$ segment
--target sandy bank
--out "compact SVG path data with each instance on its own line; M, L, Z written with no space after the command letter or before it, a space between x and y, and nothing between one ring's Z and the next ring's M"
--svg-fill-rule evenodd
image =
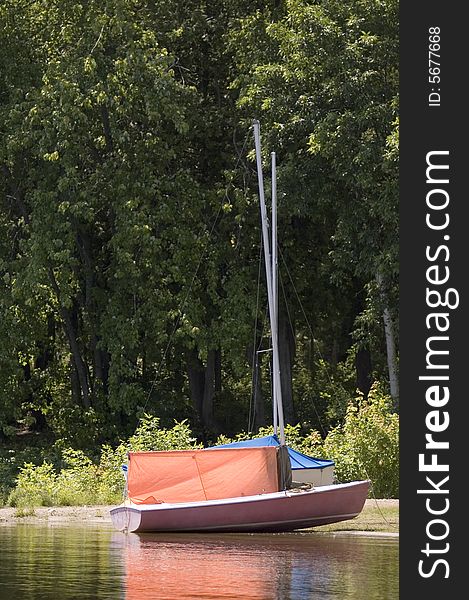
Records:
M109 512L110 506L62 506L58 507L37 507L33 509L0 508L0 525L20 523L45 523L43 522L63 524L80 522L87 523L98 523L111 524L111 520Z
M80 522L86 524L98 524L111 525L111 520L109 512L110 506L66 506L64 507L39 507L32 509L20 510L13 508L0 508L0 526L27 523L41 523L66 525ZM360 531L361 529L370 531L384 531L397 532L399 500L391 499L368 499L362 512L356 519L339 524L326 526L328 531L337 530ZM393 515L391 524L389 513L390 509Z

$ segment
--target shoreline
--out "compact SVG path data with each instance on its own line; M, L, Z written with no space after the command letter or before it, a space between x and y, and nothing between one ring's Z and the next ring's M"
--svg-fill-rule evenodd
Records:
M112 526L109 510L113 507L109 505L94 505L92 506L67 506L37 507L29 509L20 509L9 507L0 508L0 526L12 526L24 524L45 525L58 525L63 526L80 523L84 525L99 525ZM367 499L360 515L350 520L328 525L313 528L314 531L323 532L336 532L352 534L375 535L398 536L399 516L399 499Z

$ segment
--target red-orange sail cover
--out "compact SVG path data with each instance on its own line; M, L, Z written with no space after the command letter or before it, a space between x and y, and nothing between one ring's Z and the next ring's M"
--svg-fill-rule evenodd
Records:
M229 448L205 450L186 450L155 452L129 452L128 493L130 501L136 504L172 503L201 501L254 495L278 491L277 460L277 447L257 447L255 448Z

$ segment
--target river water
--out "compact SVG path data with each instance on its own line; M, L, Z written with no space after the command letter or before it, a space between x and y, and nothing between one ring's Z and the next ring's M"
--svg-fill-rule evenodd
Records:
M102 526L82 525L28 525L0 526L0 600L102 600L177 600L181 599L214 600L310 600L398 600L398 538L364 536L355 534L313 533L221 535L199 534L124 534Z

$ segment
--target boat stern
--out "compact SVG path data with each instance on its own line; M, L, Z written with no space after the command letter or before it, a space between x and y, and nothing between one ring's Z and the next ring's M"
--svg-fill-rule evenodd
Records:
M133 532L139 529L141 522L141 513L138 509L126 504L124 504L110 510L111 519L114 527L119 531L128 532Z

